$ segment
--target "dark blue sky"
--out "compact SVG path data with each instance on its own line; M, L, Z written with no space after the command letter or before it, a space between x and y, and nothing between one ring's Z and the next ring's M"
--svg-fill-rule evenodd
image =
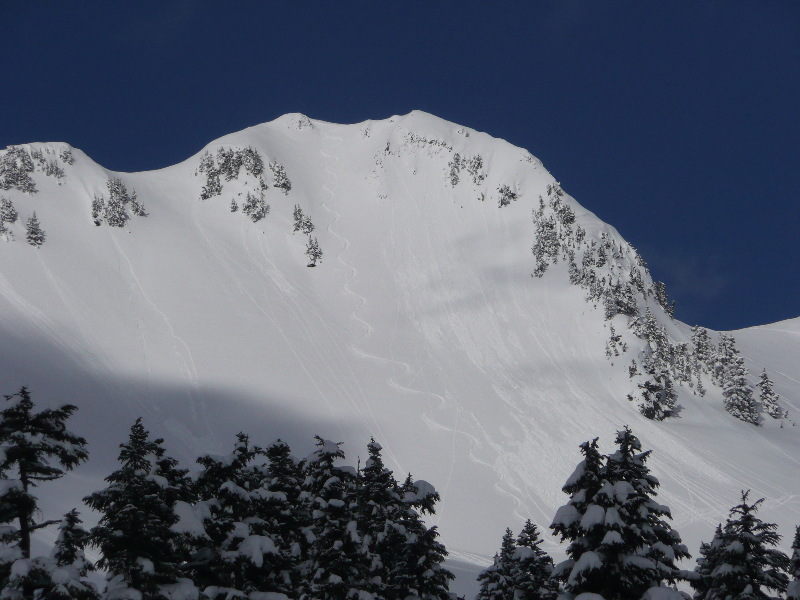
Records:
M588 1L492 3L484 2L159 2L1 3L3 88L0 98L0 146L33 141L68 141L110 169L129 171L159 168L182 160L216 137L295 111L333 122L357 122L420 109L508 140L533 152L579 202L616 227L641 253L678 302L678 318L718 329L732 329L800 316L800 261L797 247L800 201L800 3L769 1L604 2Z

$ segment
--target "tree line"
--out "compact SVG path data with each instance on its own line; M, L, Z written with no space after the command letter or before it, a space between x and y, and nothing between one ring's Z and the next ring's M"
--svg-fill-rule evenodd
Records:
M763 499L751 501L749 491L743 491L739 504L733 507L725 523L718 526L711 541L701 545L695 570L680 569L676 561L691 558L688 550L670 524L671 514L668 507L656 501L658 482L645 464L652 451L642 451L641 443L627 426L616 435L617 450L606 457L599 452L597 438L580 446L583 459L561 488L570 498L556 513L549 529L567 545L565 560L556 564L541 547L542 541L537 527L528 520L517 538L507 529L493 564L479 576L481 586L478 600L721 600L800 600L800 525L796 530L791 558L775 547L781 538L775 524L762 522L756 515ZM675 586L680 581L688 582L695 594L680 593Z
M437 528L424 525L422 514L433 514L439 497L430 484L407 477L401 484L383 464L380 445L372 439L363 469L337 466L345 456L340 444L316 437L316 450L304 460L296 460L285 442L278 440L262 449L240 432L229 455L205 455L198 458L199 472L192 477L164 448L164 439L151 437L140 418L132 425L128 440L120 445L119 468L105 478L106 487L88 495L83 501L100 515L98 524L86 531L76 508L60 519L42 520L36 488L64 475L89 458L86 440L66 428L76 406L37 410L26 387L6 397L0 416L0 580L3 598L26 600L311 600L405 600L409 595L427 600L449 600L449 581L454 577L442 564L448 552L438 539ZM35 531L55 524L60 530L54 547L49 556L32 556L31 537ZM98 590L87 577L96 567L105 571L106 585ZM85 557L86 547L94 547L101 556L95 565Z

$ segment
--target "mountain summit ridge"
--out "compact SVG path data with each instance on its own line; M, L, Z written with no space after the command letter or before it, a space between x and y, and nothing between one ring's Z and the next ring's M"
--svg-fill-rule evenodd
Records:
M179 164L138 174L108 171L74 148L68 161L58 143L22 145L12 168L0 174L19 219L7 227L14 239L0 244L0 379L7 394L26 384L42 403L73 402L100 456L82 470L89 484L108 471L108 458L135 416L143 416L151 429L179 446L174 452L184 459L225 446L240 428L265 442L281 436L298 449L311 446L311 435L340 436L353 463L371 435L383 445L392 469L414 472L435 484L443 499L436 521L450 549L490 556L504 528L530 518L545 528L562 500L561 486L577 460L578 443L631 426L646 447L655 449L651 463L682 536L693 552L745 487L768 498L764 517L785 527L800 520L797 429L766 418L761 428L733 419L724 409L722 391L702 376L709 393L700 398L694 386L676 384L679 415L661 422L646 419L637 410L638 382L627 373L632 359L641 367L654 351L631 322L648 309L674 346L692 341L689 327L673 319L644 262L616 230L576 202L529 152L487 135L416 110L408 115L341 126L293 114L219 138ZM784 365L775 385L796 420L798 389ZM26 244L23 223L35 210L47 237L38 249ZM750 340L744 356L768 367L778 351L768 352ZM35 194L11 185L27 177L35 185ZM313 238L323 254L313 261L308 251ZM78 498L88 491L67 489L64 495ZM629 286L634 297L613 295Z

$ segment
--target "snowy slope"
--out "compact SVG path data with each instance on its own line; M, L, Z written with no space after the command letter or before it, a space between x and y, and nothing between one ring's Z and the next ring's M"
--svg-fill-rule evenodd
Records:
M680 417L659 423L644 419L625 395L635 390L626 368L642 346L618 315L613 323L629 347L620 357L605 357L610 324L581 288L570 284L563 261L534 278L532 214L554 180L537 159L505 142L416 111L406 116L354 125L335 125L292 115L221 138L205 148L213 155L221 148L255 148L265 161L281 164L292 183L289 193L277 188L270 168L264 170L270 214L255 224L240 209L249 192L257 194L257 178L247 174L223 183L221 195L199 200L206 178L199 170L204 151L166 170L128 174L108 172L77 149L61 180L34 172L38 192L6 191L24 220L35 210L48 237L41 249L26 244L21 222L11 225L16 240L0 245L0 391L10 393L27 384L41 405L69 401L81 407L73 428L89 437L94 459L65 485L58 502L78 503L112 467L118 444L137 415L188 464L200 452L225 451L241 429L265 444L280 435L304 456L315 433L344 441L350 462L356 463L371 435L383 444L391 468L431 481L443 495L435 521L454 557L475 563L494 554L506 526L519 530L526 517L545 527L566 497L559 490L579 459L577 444L598 435L607 450L616 430L626 423L654 453L650 465L662 483L661 500L672 508L676 527L694 554L745 487L768 498L762 516L778 522L786 535L800 519L800 439L797 428L770 422L760 429L735 420L724 411L717 387L702 398L680 389ZM768 327L735 332L754 375L767 365L795 420L799 420L798 326L795 320L779 335ZM107 180L119 177L150 214L133 218L121 229L91 222L93 196L108 195ZM310 217L324 255L317 268L306 268L305 236L292 230L294 205ZM603 234L624 245L618 233L565 195L588 239L599 240ZM652 306L675 340L688 340L689 329ZM456 184L451 176L454 155L483 160L459 171ZM27 148L57 155L66 145L41 143ZM499 190L506 184L518 197L501 208Z

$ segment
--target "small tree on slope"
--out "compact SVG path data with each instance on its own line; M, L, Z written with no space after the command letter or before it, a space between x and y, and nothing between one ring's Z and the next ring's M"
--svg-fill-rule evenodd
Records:
M731 415L738 419L755 425L759 425L759 414L758 407L753 396L753 391L746 379L748 374L742 356L737 356L733 363L724 375L723 386L723 395L725 408Z
M162 439L152 440L139 418L131 428L128 444L121 444L119 456L120 468L104 479L109 485L83 499L89 506L101 513L100 521L90 532L91 544L99 548L102 556L98 563L99 567L107 570L107 583L103 599L134 598L149 600L169 598L173 588L182 584L194 588L185 580L179 581L179 564L182 560L177 551L178 535L171 528L179 520L173 509L178 495L158 464L166 457Z
M770 595L764 590L771 590L780 594L786 591L788 578L785 572L789 565L789 557L773 547L780 541L775 524L765 523L755 516L762 499L750 504L748 500L749 492L742 492L741 503L731 509L729 517L724 526L719 526L712 542L701 547L695 579L690 582L695 590L695 600L774 600L778 597Z
M34 212L30 218L26 222L26 239L29 244L38 248L45 242L45 232L43 230L35 212Z
M788 412L778 404L779 396L773 391L773 383L767 374L766 369L764 369L761 374L759 383L757 384L760 389L760 393L759 398L762 410L775 419L784 419L788 417Z
M10 563L17 559L28 561L31 557L31 536L34 531L59 521L38 521L34 518L39 514L38 500L31 492L39 483L58 479L88 458L85 439L74 434L66 428L66 422L78 408L72 405L64 405L58 408L34 412L34 404L26 387L22 387L18 393L5 396L6 405L0 413L0 473L5 482L0 499L0 522L8 524L1 536L6 545L0 557L3 582L8 580ZM24 598L33 598L34 584L31 579L26 579L18 590ZM17 528L9 524L16 522Z

